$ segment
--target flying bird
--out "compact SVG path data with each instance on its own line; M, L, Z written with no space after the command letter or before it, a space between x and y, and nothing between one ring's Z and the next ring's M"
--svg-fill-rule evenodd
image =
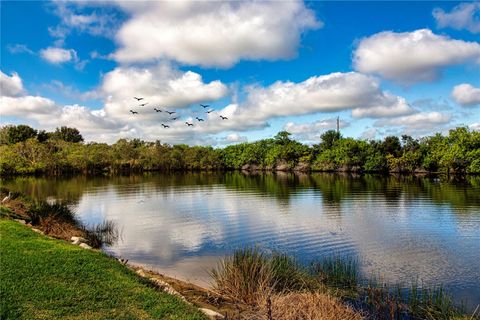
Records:
M162 123L161 125L165 128L169 128L171 126L167 125L166 125Z
M131 110L129 111L133 114L138 114L138 112L136 111Z
M228 119L228 117L220 115L220 116L222 119L223 120L224 120Z
M171 112L173 111L164 111L170 115L175 114L173 113L177 113L175 111Z
M209 110L204 113L207 113L208 114L214 111L215 110Z
M204 121L202 118L197 117L195 118L199 121Z
M188 126L193 126L193 124L188 122L186 122L184 123Z
M156 112L162 112L162 110L161 109L153 108Z
M205 105L201 104L199 105L205 109L211 107L209 105Z
M136 99L138 101L145 99L141 97L134 97L134 99Z
M178 119L178 117L175 117L170 119L173 121L174 121Z
M142 106L142 107L148 104L149 103L144 103L139 105L140 106Z

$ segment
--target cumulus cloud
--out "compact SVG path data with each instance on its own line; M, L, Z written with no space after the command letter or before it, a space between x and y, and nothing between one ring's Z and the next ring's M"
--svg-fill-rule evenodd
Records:
M375 128L370 128L362 132L361 137L362 139L369 140L374 140L377 134L377 129Z
M248 140L249 139L245 136L241 135L237 133L232 133L225 136L220 139L219 144L230 144L247 142Z
M17 97L1 96L2 108L2 116L13 116L34 117L37 115L45 115L49 116L52 112L56 111L57 108L54 101L40 96L23 96Z
M70 99L79 100L84 101L94 99L99 99L98 94L94 91L82 92L72 85L65 84L61 81L57 80L53 80L49 83L41 85L50 91L54 92L54 93Z
M149 113L142 113L143 109L153 111L153 107L164 109L171 109L184 108L192 104L208 101L215 101L225 96L229 89L221 82L217 80L209 83L204 83L200 74L191 71L183 72L176 69L166 63L161 63L150 68L124 67L118 67L103 76L102 84L96 93L105 98L105 110L109 116L116 118L129 119L130 118L129 110L133 108L140 112L139 118L145 120L160 115ZM137 104L133 97L145 97L145 102L149 105L142 107L137 107Z
M407 83L412 83L422 81L431 81L438 77L441 68L451 65L461 64L471 62L480 62L480 44L476 42L469 42L452 39L446 36L433 34L431 30L422 29L411 32L397 33L389 31L378 33L372 36L362 39L354 53L354 66L356 70L361 72L378 74L386 78Z
M232 133L232 134L227 135L225 139L229 142L245 142L247 141L247 137L246 136L242 136L236 133Z
M336 118L330 118L328 119L318 120L313 122L305 123L299 123L289 122L282 128L285 130L294 135L296 139L299 139L308 142L316 142L320 141L321 134L328 130L336 130L337 120ZM340 129L350 126L349 122L344 120L340 120L339 125Z
M130 130L129 126L108 118L103 110L91 110L87 107L76 105L71 105L63 106L56 104L53 100L40 96L34 96L30 95L23 89L21 77L14 72L10 77L0 71L2 89L0 100L1 98L0 113L4 116L12 116L34 121L44 129L50 130L62 125L69 126L76 126L85 136L96 140L99 134L108 134L112 137L121 135L122 131L126 131Z
M108 6L103 5L103 3L66 1L52 1L52 7L54 8L52 13L60 18L60 22L58 25L49 27L48 30L51 36L56 38L55 44L58 46L63 46L66 38L72 31L76 31L80 33L86 33L94 36L113 37L119 23L119 20L113 10Z
M267 87L253 86L247 88L245 101L230 104L207 115L201 115L206 121L197 123L194 116L189 109L186 120L195 122L195 131L205 133L215 133L232 130L242 131L253 129L259 129L267 127L270 119L278 117L311 114L322 112L336 112L344 110L352 110L352 115L359 117L372 117L376 118L397 116L415 112L408 105L403 98L395 96L381 90L378 79L351 71L350 73L334 73L326 75L312 77L300 83L279 81ZM182 132L188 130L183 123L173 125L170 132ZM230 120L220 121L219 115L227 116ZM325 123L319 122L317 126L325 125ZM127 99L131 99L128 95Z
M244 137L235 132L267 127L270 119L278 117L351 110L354 116L389 117L413 112L404 99L382 91L378 80L374 77L353 72L345 73L335 73L312 77L302 82L277 82L267 87L252 86L247 88L245 100L229 104L223 108L215 108L209 115L197 104L209 101L218 103L226 99L229 91L225 84L217 80L206 83L198 73L178 70L167 63L160 63L149 68L121 66L104 75L101 83L97 89L80 95L103 100L103 108L93 111L82 105L61 106L47 98L31 96L22 93L16 97L2 97L2 107L7 109L3 114L21 117L36 121L47 129L53 126L66 125L77 127L85 136L87 140L91 138L97 141L113 142L122 137L140 138L149 140L156 139L170 143L205 144L223 144L244 141ZM301 138L316 140L314 134L329 128L335 128L335 118L307 124L287 123L287 129ZM166 112L154 112L154 107L164 110L176 111L175 116L181 120L174 121ZM224 138L215 138L213 135L222 132L233 132ZM149 104L141 106L133 97L145 97L141 102ZM166 129L161 127L161 123L169 124L170 128ZM185 121L194 123L194 127L187 127ZM129 109L139 111L136 115L130 114ZM204 118L203 122L196 121L195 117ZM228 120L221 120L220 115L228 117ZM341 121L342 128L349 124ZM64 87L63 83L51 84Z
M446 12L440 8L435 8L432 13L436 20L438 28L444 28L449 27L454 29L459 30L465 29L473 33L480 33L480 2L472 2L470 3L462 3L454 7L451 12Z
M476 131L480 131L480 122L476 122L478 123L473 123L469 125L469 128L472 130Z
M22 81L18 74L14 72L11 76L9 76L0 71L0 79L1 95L4 96L10 97L15 96L21 94L24 90Z
M378 127L392 126L397 127L401 127L407 132L424 132L431 133L432 130L438 130L438 128L449 123L452 118L451 114L445 114L438 112L419 112L414 114L395 118L377 120L374 125Z
M55 47L49 47L40 51L40 55L42 58L50 63L55 64L60 64L72 61L77 61L78 59L76 51L72 49L66 49Z
M352 115L358 117L380 117L406 114L412 111L404 99L381 90L379 80L373 77L354 72L347 73L335 73L312 77L300 83L284 82L279 81L266 88L253 87L249 90L246 104L249 112L256 118L267 119L273 117L304 114L319 112L334 112L343 110L352 109Z
M242 59L253 60L265 59L269 60L286 59L295 56L301 35L304 31L321 27L322 23L315 18L313 11L305 7L302 1L265 2L253 1L231 2L186 1L176 2L163 1L138 3L119 1L118 5L130 15L130 19L122 25L115 37L120 47L112 56L117 60L123 62L144 62L159 59L169 59L192 65L228 67Z
M466 106L471 106L480 104L480 89L466 83L455 86L452 92L452 96L455 101L459 104Z
M190 104L220 99L227 93L228 89L225 85L218 81L204 83L200 75L193 72L182 72L167 65L163 64L151 69L124 68L120 67L105 75L102 83L97 90L85 93L73 92L77 95L104 100L103 108L95 110L79 105L60 105L45 97L28 95L21 87L21 78L16 74L9 76L2 73L2 88L8 85L10 89L2 90L1 105L1 116L11 116L32 121L44 129L50 130L62 125L73 126L79 129L87 140L114 142L120 138L126 138L159 139L169 143L214 144L219 142L207 134L199 136L199 132L210 132L209 126L204 127L195 123L195 128L188 128L183 121L194 121L192 111L180 110ZM164 109L176 110L182 121L171 121L170 117L164 113L157 113L153 110L155 106ZM144 96L149 105L141 108L133 98L135 96ZM220 116L211 114L210 120L217 118L212 122L214 130L218 130L215 122L220 123L218 128L222 127ZM168 130L161 130L160 123L167 123L172 127ZM133 116L128 112L132 107L139 111L139 115ZM203 109L197 105L197 115L205 117ZM64 83L55 83L54 85L65 87Z

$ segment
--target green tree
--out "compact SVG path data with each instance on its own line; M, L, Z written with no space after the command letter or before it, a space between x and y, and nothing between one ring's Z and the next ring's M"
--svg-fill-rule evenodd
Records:
M0 137L0 144L14 144L19 142L23 142L31 138L36 137L38 131L34 129L27 125L10 125L1 128Z
M40 142L44 142L48 140L50 138L51 134L52 133L47 132L44 130L39 130L37 136L37 140Z
M291 133L290 133L287 131L281 131L277 133L274 138L275 142L281 145L283 145L287 144L291 141L290 139Z
M335 130L329 130L325 132L320 136L321 139L320 148L324 150L327 149L331 149L336 141L340 140L342 138L341 133Z
M84 139L78 130L78 129L74 128L70 128L65 126L63 126L59 128L56 128L55 132L52 133L51 137L54 139L63 140L63 141L76 143L84 141Z
M401 144L399 138L395 136L386 136L382 144L383 150L384 155L390 154L394 156L394 157L398 157L400 155L401 151Z

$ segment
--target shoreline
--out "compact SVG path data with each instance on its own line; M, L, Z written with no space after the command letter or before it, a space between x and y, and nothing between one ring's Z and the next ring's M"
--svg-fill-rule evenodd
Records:
M258 319L264 319L262 311L265 306L254 306L245 304L238 301L234 301L219 294L210 288L206 288L203 286L158 272L140 264L130 263L126 260L115 256L100 248L92 248L83 237L76 236L83 230L68 227L68 233L56 234L50 234L48 229L40 225L34 225L28 221L28 217L26 213L30 204L27 198L17 198L11 199L1 205L1 212L0 222L3 220L9 220L16 224L20 225L31 230L40 235L61 244L65 244L73 248L80 247L85 251L97 252L106 256L117 265L121 266L133 272L138 276L146 280L149 284L170 295L175 296L199 310L210 319L249 319L253 318ZM333 300L332 304L338 304L337 308L343 311L343 308L348 308L339 301ZM337 319L334 314L331 314L332 318L326 319Z
M476 177L480 176L480 173L457 173L438 171L416 170L412 172L410 171L378 171L356 170L339 169L335 170L326 170L314 169L302 170L293 168L285 169L265 168L254 165L253 167L243 168L203 169L193 169L189 170L181 169L171 169L167 170L161 169L152 169L134 170L112 171L84 172L63 172L59 173L37 172L33 172L10 174L0 174L0 179L10 179L20 177L50 177L54 178L63 177L86 176L90 177L111 176L128 176L155 173L220 173L236 172L247 175L262 174L279 174L283 173L296 174L327 174L350 175L355 175L359 176L366 175L374 175L386 177L394 176L399 177L434 177L443 176L455 179L457 178Z
M116 257L106 250L97 250L116 262L131 270L163 291L176 296L199 308L206 308L205 312L218 318L221 314L240 318L242 313L252 312L252 305L243 305L237 301L233 302L231 295L222 295L222 291L217 291L219 287L215 286L209 288L179 277L156 271L145 265L134 263L129 263L120 257ZM51 205L43 210L55 210L36 222L32 219L30 206L39 206L37 203L17 195L3 203L2 201L1 213L14 219L38 233L43 234L50 238L55 238L68 241L73 241L73 245L78 245L86 249L92 249L93 243L87 244L87 240L78 235L79 232L89 232L80 225L71 225L75 218L68 216L70 220L60 217L56 211L60 208ZM345 307L354 307L355 312L361 312L365 306L361 306L361 298L368 287L363 287L352 283L352 287L345 288L337 287L335 283L331 286L326 282L320 281L309 289L308 285L300 290L294 288L292 292L299 294L305 290L320 290L316 292L339 299L336 303ZM306 275L305 269L286 256L280 256L285 257L287 265L291 264L290 273L285 273L286 279L297 273L300 277L300 282L307 283L314 280L313 275ZM266 258L260 258L259 263L271 263L267 260L275 257L263 256ZM375 293L381 287L370 287ZM350 283L349 275L344 274L347 278L342 279ZM327 273L319 277L328 279L329 274ZM427 288L427 294L436 294L435 291L431 291ZM252 277L248 275L246 281L254 281ZM63 231L55 233L55 228ZM284 296L288 290L279 295ZM382 299L378 302L388 303ZM387 292L387 300L391 298ZM31 220L21 220L22 217ZM449 299L444 302L450 304ZM220 312L219 316L213 312ZM218 286L218 278L215 279ZM352 264L353 269L357 267Z

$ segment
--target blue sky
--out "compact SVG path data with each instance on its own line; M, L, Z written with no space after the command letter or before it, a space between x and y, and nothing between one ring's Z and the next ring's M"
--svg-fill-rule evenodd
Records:
M448 130L461 124L480 131L480 2L303 2L299 1L265 2L128 2L124 1L90 2L2 1L1 6L1 125L25 123L37 128L50 130L63 125L77 127L88 140L114 142L120 138L139 138L174 143L221 145L270 137L280 130L288 130L298 139L307 143L315 143L323 131L335 128L335 117L340 116L343 135L368 139L404 133L418 137ZM177 112L178 121L164 112L154 112L153 107ZM199 103L208 103L213 111L206 115ZM132 96L141 96L149 105L141 106ZM132 116L130 109L140 112Z

